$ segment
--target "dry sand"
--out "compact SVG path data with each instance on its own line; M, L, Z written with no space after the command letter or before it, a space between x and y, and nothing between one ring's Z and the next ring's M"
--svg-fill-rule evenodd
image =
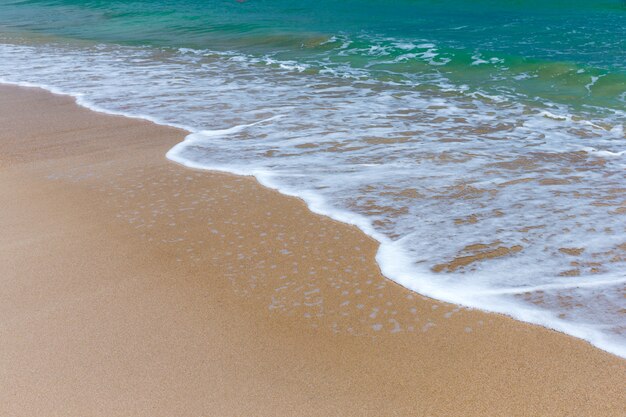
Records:
M468 310L415 295L381 276L373 258L378 245L356 229L310 213L302 202L261 187L254 179L189 170L166 161L163 154L186 133L142 121L104 115L80 108L68 97L55 96L41 90L1 86L0 97L0 416L273 416L626 416L626 362L574 338L497 315Z

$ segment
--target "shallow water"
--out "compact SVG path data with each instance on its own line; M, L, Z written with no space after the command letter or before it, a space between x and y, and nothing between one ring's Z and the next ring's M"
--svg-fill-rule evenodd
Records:
M250 1L246 3L171 1L150 8L147 2L0 1L0 78L6 82L31 83L77 96L82 104L103 110L147 117L161 122L186 127L194 133L168 153L168 158L192 166L255 175L262 183L304 199L313 210L356 225L381 242L378 260L386 276L416 291L443 300L504 313L583 338L602 348L626 358L626 137L623 124L626 119L625 10L621 2L473 2L436 2L414 1L351 3Z

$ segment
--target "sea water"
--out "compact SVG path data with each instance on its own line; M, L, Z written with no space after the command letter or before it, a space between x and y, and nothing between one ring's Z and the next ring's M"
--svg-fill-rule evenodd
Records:
M188 129L193 133L168 153L170 159L189 166L256 176L262 184L304 199L312 210L355 225L382 243L377 258L384 275L408 288L438 299L505 314L579 337L619 356L626 357L626 4L622 1L354 0L142 1L0 0L0 80L74 95L82 105L102 111L140 117Z

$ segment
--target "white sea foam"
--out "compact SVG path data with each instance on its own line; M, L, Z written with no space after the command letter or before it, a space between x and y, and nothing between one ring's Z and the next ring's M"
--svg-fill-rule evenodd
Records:
M382 83L367 77L367 70L336 66L303 77L297 63L255 59L238 54L188 50L158 50L100 45L95 47L53 45L31 46L0 43L0 81L47 88L52 92L72 94L81 105L100 111L146 119L187 129L193 133L167 153L167 157L187 166L256 176L262 184L305 200L312 211L355 225L381 243L377 258L384 274L407 288L446 301L505 314L579 337L619 356L626 357L624 302L626 251L621 249L626 240L625 222L624 133L620 116L587 120L556 104L535 110L501 96L479 94L437 78L442 93L422 93L413 88L423 80L416 78L414 84ZM392 46L430 60L437 58L435 44L403 45ZM502 255L455 265L451 261L491 252ZM338 37L331 41L348 50L351 43Z

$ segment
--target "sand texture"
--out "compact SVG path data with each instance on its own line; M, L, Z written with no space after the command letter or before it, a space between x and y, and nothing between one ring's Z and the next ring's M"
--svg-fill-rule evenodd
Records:
M626 361L567 336L501 316L463 309L409 292L381 276L374 259L377 244L356 229L310 213L302 202L262 187L252 178L189 170L165 160L165 152L184 137L185 132L137 120L98 114L77 106L71 98L52 95L41 90L1 86L0 99L0 415L5 417L90 416L342 417L357 416L626 416Z

